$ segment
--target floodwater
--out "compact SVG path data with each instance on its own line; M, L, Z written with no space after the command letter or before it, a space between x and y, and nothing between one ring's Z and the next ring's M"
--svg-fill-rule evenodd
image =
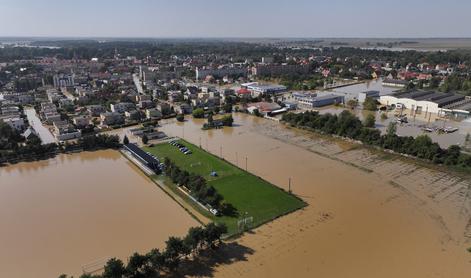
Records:
M37 133L41 140L43 144L55 143L56 141L54 137L50 131L43 125L36 113L35 109L31 107L27 107L26 109L25 107L25 113L27 116L28 121L31 127L35 128L34 129Z
M372 91L379 91L381 95L389 95L400 89L391 87L383 86L382 83L382 79L381 79L370 80L363 83L344 87L336 88L331 90L327 90L326 92L333 93L337 95L342 95L345 97L345 101L356 98L358 99L360 93L362 92L374 90Z
M146 252L153 248L162 248L168 236L183 236L189 227L199 224L117 151L108 150L67 155L60 155L55 158L44 161L23 163L0 168L0 277L18 278L31 277L47 278L58 277L62 272L77 277L82 273L82 266L103 262L105 258L118 257L124 260L135 251Z
M468 277L471 273L471 255L466 250L467 246L463 237L462 225L440 225L440 217L425 209L421 202L395 187L380 174L367 172L335 160L324 157L300 147L278 140L259 132L267 124L267 120L235 113L235 127L220 130L202 131L201 126L204 121L191 119L184 123L168 122L163 124L161 130L172 136L182 137L242 167L247 163L248 170L281 187L287 188L290 177L293 191L309 203L308 207L263 226L239 239L238 243L254 250L253 254L247 255L245 260L217 267L214 277L375 277ZM281 128L270 132L294 132ZM296 140L302 142L304 137L300 132ZM459 235L451 240L449 234Z

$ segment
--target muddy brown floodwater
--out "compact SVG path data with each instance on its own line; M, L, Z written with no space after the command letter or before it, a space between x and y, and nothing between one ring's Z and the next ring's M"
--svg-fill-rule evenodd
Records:
M373 170L364 169L357 165L369 160L373 155L327 141L314 144L315 140L300 132L289 130L266 120L238 114L235 118L235 127L209 131L201 131L203 121L191 119L184 123L166 122L160 129L170 135L182 137L214 153L223 157L244 168L246 159L248 170L285 189L291 176L293 192L309 203L308 207L261 227L239 239L238 243L254 250L245 260L217 267L214 277L375 277L471 277L471 254L465 250L471 245L465 236L465 227L469 217L469 181L463 180L450 181L445 174L437 173L400 161L374 161L367 165ZM436 190L437 194L418 194L424 190ZM331 157L325 154L334 149ZM455 203L460 207L454 211ZM450 187L443 186L449 182ZM440 199L432 199L438 195Z
M62 273L71 274L77 277L82 273L82 266L95 263L101 263L103 259L116 256L124 260L135 251L146 252L155 247L161 248L168 236L183 236L189 227L200 225L193 218L146 177L117 151L99 151L68 155L62 155L46 161L23 163L11 166L0 168L0 277L18 278L33 277L46 278L57 277Z

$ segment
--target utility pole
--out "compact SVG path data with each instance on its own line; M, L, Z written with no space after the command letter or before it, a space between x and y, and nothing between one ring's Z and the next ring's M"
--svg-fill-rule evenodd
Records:
M199 146L201 149L201 137L199 137Z
M291 177L289 177L289 193L292 193L291 188Z

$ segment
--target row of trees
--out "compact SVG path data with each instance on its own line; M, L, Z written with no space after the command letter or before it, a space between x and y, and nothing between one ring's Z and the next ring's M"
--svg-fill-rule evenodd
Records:
M170 237L166 242L166 247L164 250L154 249L145 254L134 253L129 259L126 265L119 259L115 258L110 259L104 267L104 272L100 275L83 274L79 278L140 278L157 277L166 273L172 274L176 271L183 260L191 257L195 258L202 250L211 249L216 249L221 242L221 238L223 234L227 233L227 227L223 224L217 224L211 223L203 227L194 227L190 228L186 236L182 238L176 237ZM62 275L58 278L67 278L67 275Z
M179 186L185 186L189 190L191 195L203 204L208 205L212 208L217 209L220 214L230 216L235 216L237 213L235 208L230 204L224 201L223 196L217 192L217 190L212 186L208 185L206 179L203 177L181 169L173 162L168 158L164 158L165 169L164 174L170 178L172 182Z
M0 163L16 160L31 159L39 159L46 158L58 152L67 152L75 149L92 150L96 149L119 148L121 144L117 135L112 135L102 134L85 136L79 139L78 139L76 143L55 144L57 143L42 144L41 139L32 133L27 139L15 129L6 124L2 121L0 121Z
M300 114L289 113L284 115L282 120L294 126L308 128L322 133L341 136L360 141L368 145L376 146L393 151L398 153L405 154L431 161L437 164L443 164L471 169L471 156L461 152L461 148L456 145L451 146L447 149L442 149L439 144L435 143L426 135L422 135L415 138L410 136L398 136L396 133L396 123L391 123L388 128L386 134L382 135L379 129L367 127L365 125L371 126L371 122L362 123L359 119L348 111L343 111L339 116L328 114L321 115L317 112L312 112L308 111Z
M205 130L215 128L219 128L225 126L229 126L229 127L233 125L233 118L231 114L225 115L220 119L215 120L214 121L213 116L211 112L208 116L207 123L203 124L203 129Z

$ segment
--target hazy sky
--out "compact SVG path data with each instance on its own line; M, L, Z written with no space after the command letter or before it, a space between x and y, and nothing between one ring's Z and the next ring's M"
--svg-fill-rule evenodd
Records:
M58 36L85 37L89 36L102 37L471 37L471 0L410 0L406 1L380 0L235 0L0 0L0 36Z

